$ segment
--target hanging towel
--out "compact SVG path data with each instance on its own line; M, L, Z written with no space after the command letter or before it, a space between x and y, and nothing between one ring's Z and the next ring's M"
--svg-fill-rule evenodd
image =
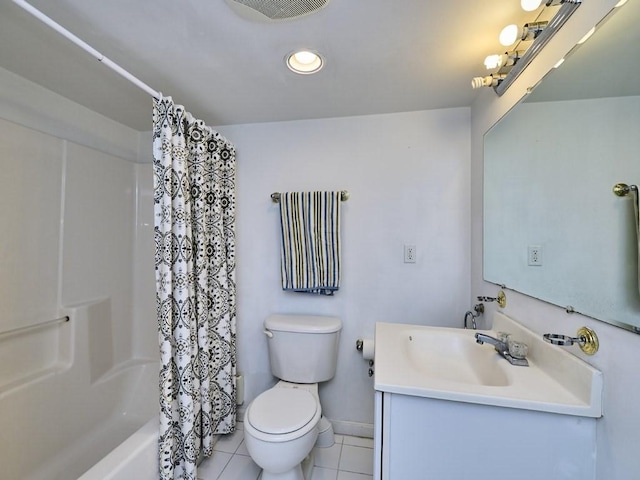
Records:
M280 208L282 231L281 264L282 284L283 290L331 295L339 288L340 280L340 191L334 192L285 192L280 195Z

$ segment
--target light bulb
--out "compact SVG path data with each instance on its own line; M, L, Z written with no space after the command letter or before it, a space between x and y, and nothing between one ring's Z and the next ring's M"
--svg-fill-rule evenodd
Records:
M484 63L485 67L489 70L491 70L499 67L502 65L501 56L502 55L495 54L494 55L490 55L485 58Z
M311 52L307 51L300 51L293 54L294 59L295 57L295 61L303 65L310 65L314 63L317 59L317 55Z
M528 11L534 11L538 9L541 3L541 0L521 0L521 6L523 10Z
M290 54L286 59L286 63L289 68L296 73L303 74L310 74L319 71L323 65L323 61L321 56L313 52L305 50L301 50Z
M472 78L471 85L472 85L472 89L476 89L484 87L495 87L500 84L500 83L506 76L506 74L497 74L495 73L490 75L482 77L476 77Z
M471 85L472 85L472 89L477 89L479 88L491 86L493 81L493 77L491 76L487 76L483 77L476 77L472 78Z
M500 43L504 46L510 46L514 44L518 38L519 29L516 24L512 24L503 28L499 36Z

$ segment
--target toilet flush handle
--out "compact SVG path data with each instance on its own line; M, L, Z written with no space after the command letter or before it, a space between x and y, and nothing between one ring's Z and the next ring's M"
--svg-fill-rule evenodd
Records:
M273 333L270 331L266 329L265 328L264 333L267 337L271 338L273 337Z

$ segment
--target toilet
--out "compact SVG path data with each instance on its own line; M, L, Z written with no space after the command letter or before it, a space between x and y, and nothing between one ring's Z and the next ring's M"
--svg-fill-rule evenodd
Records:
M333 443L333 428L323 416L318 394L318 383L330 380L335 375L339 337L342 326L341 319L334 317L291 315L271 315L264 322L272 374L280 380L275 386L256 397L247 407L244 419L244 429L245 445L254 462L263 469L261 480L309 480L313 466L312 450L316 442L325 446ZM318 437L320 430L323 438L319 442Z

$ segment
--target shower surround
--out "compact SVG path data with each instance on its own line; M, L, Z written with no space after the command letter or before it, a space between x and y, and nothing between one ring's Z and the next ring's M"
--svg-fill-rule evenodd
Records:
M158 349L153 286L153 236L147 218L139 221L138 210L153 211L151 191L137 188L138 180L143 177L150 184L150 165L137 166L139 133L100 116L0 68L0 190L3 196L0 213L3 222L0 263L0 283L3 292L0 307L0 420L3 430L0 446L4 475L8 478L35 479L74 479L157 412ZM69 321L6 335L1 333L69 315ZM145 151L150 158L149 142Z

